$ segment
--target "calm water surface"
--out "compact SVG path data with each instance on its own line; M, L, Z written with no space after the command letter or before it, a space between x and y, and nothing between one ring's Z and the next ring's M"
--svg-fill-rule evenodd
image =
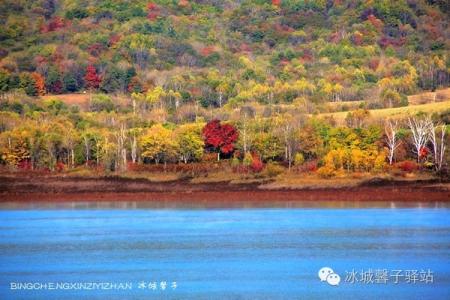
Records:
M3 204L0 208L0 299L350 299L450 299L450 208L441 204L414 204L402 205L394 203L343 204L334 202L317 204L288 204L289 208L266 205L262 207L249 207L245 204L235 208L168 207L163 204L127 203L109 205L104 203L35 204L31 205ZM349 273L353 270L360 272L384 268L392 275L392 270L429 270L433 272L434 283L406 283L406 277L400 277L397 285L391 276L387 284L377 283L349 282ZM132 290L11 290L11 283L35 283L83 282L132 283ZM324 266L330 267L342 278L339 286L332 286L318 278L317 271ZM147 282L157 282L157 290L148 289ZM167 281L167 288L162 291L160 284Z

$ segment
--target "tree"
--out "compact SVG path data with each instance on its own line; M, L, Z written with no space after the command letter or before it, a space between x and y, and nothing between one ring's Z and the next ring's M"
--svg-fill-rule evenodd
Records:
M120 128L119 132L105 128L94 128L90 130L91 134L91 140L93 144L95 152L96 162L97 166L103 164L106 170L116 170L121 164L120 160L124 161L121 155L122 151L118 151L120 150L117 144L118 133L120 136Z
M204 142L201 135L201 125L197 124L185 124L178 127L175 131L179 154L183 162L186 163L190 161L198 160L202 157L204 148Z
M43 0L42 3L43 14L46 19L50 19L50 18L56 10L55 0Z
M281 6L281 0L272 0L271 3L272 1L272 5L277 6Z
M179 105L180 105L180 101L182 97L180 93L172 90L169 90L166 95L167 100L168 98L168 106L166 102L166 106L175 108L175 110L178 109Z
M88 65L86 69L86 73L84 77L85 83L87 88L90 89L97 89L99 86L101 82L101 79L93 65Z
M229 124L221 124L219 120L212 120L206 124L202 131L203 138L205 143L205 147L210 148L217 152L217 160L220 161L220 153L227 154L234 152L234 144L238 138L238 133L235 127Z
M142 128L134 127L136 128L131 128L129 131L130 141L131 151L131 155L132 163L136 163L139 161L140 153L140 149L138 143L138 138L142 133L143 129Z
M138 76L134 76L132 77L131 77L127 87L127 91L134 94L135 93L141 93L143 90L143 85L139 77Z
M33 78L30 74L31 73L25 73L25 72L20 74L19 79L20 80L19 87L23 89L27 95L31 96L35 96L37 95L37 91L35 82Z
M127 151L125 143L126 143L127 137L127 132L126 127L124 123L121 123L119 129L116 131L115 135L117 143L117 158L116 162L117 168L118 169L122 171L125 171L127 167Z
M417 162L420 162L421 154L427 143L429 138L429 133L428 135L430 120L428 119L408 118L408 124L412 134L412 140L414 147L414 152L417 156Z
M400 106L401 102L401 95L396 91L390 89L386 89L382 91L381 96L382 102L383 100L384 107L389 108L397 107Z
M95 135L94 131L91 129L87 129L83 132L81 133L84 147L84 160L87 167L91 158L91 154L92 150L93 142ZM98 154L97 156L97 165L98 163Z
M64 137L67 133L66 134L67 127L66 129L63 124L53 121L50 122L45 122L42 126L42 130L43 134L42 139L42 144L45 151L44 154L44 158L40 157L42 163L46 167L53 171L57 164L61 150L63 142Z
M113 110L114 108L114 104L110 97L108 95L102 94L98 94L93 96L90 102L90 110L94 112L106 111L109 112Z
M299 166L303 164L305 160L303 154L299 152L295 154L294 160L294 164L295 166Z
M10 79L10 75L9 72L3 69L0 69L0 96L1 96L10 89L9 83Z
M50 67L48 71L45 82L46 90L51 93L56 94L58 94L62 92L63 84L62 84L59 71L54 67Z
M127 88L129 83L129 79L125 70L122 70L117 67L111 67L107 68L101 81L100 86L101 90L110 93L117 92L115 91L125 92Z
M246 169L248 173L249 168L251 165L253 161L253 157L251 153L250 152L246 152L243 159L243 164L246 168Z
M287 160L289 171L291 168L292 164L294 160L294 157L298 142L297 138L295 134L298 128L298 120L295 120L292 116L287 114L288 115L278 116L275 121L278 125L279 130L281 131L282 139L284 142L285 155L284 156L286 162Z
M299 147L300 151L304 154L306 159L317 158L324 150L323 144L323 140L319 134L311 124L308 124L302 128L299 132L298 137L299 143ZM326 130L323 131L326 132Z
M30 153L29 148L26 141L26 137L27 133L19 129L14 129L16 130L0 133L0 158L4 161L9 165L16 167L19 163L30 158Z
M74 92L78 90L78 84L76 79L73 73L72 72L68 72L63 75L63 88L65 92Z
M444 161L446 147L445 142L446 124L438 124L436 127L430 120L429 125L429 138L433 147L433 151L434 165L436 171L440 171L442 169Z
M152 109L156 104L160 103L161 108L163 107L163 103L162 99L166 96L166 92L164 90L161 86L156 86L154 89L147 91L145 98L146 101Z
M79 141L79 134L73 126L71 122L67 122L65 126L66 130L66 132L63 138L63 144L67 150L67 163L72 169L75 165L75 149L76 145Z
M370 111L366 109L359 109L352 112L348 112L346 117L345 120L348 126L352 128L362 128L367 120L368 119L370 118Z
M146 134L141 138L142 156L145 159L152 160L157 163L162 162L165 164L176 155L178 146L175 141L172 130L168 129L164 127L160 124L156 124L150 128Z
M255 111L253 107L249 106L242 106L240 110L240 121L241 119L239 130L239 135L242 140L242 146L244 153L247 153L251 146L251 138L249 132L248 133L249 129L248 123L249 119L253 119L255 115Z
M134 33L124 37L120 42L121 48L126 53L132 58L133 62L138 65L140 69L145 69L151 57L155 52L155 43L151 35L149 35L138 33Z
M395 155L395 151L397 148L401 143L398 138L398 130L399 130L397 121L389 120L385 122L385 126L386 143L388 147L388 152L389 164L392 165L394 156Z
M223 100L224 95L229 93L230 89L230 87L228 83L224 81L225 82L221 82L215 89L218 93L219 94L218 101L219 107L223 107L222 106L224 102L224 98Z
M263 161L272 160L283 157L284 149L282 141L271 131L266 132L262 131L256 133L254 139L253 143L253 147L260 156Z
M45 81L44 77L40 74L36 72L32 72L34 73L31 73L31 77L33 78L36 91L37 95L41 96L45 94Z
M293 88L297 91L303 96L310 95L315 89L315 85L309 82L304 78L300 78L302 79L296 81L293 86Z

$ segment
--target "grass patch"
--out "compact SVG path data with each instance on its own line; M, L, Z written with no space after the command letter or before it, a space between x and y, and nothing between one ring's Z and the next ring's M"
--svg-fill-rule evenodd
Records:
M130 171L118 174L118 176L122 178L133 179L145 179L152 182L167 182L176 181L182 179L182 173L166 172L128 172Z
M211 183L228 182L242 180L242 174L235 173L228 171L220 171L216 172L213 172L209 173L204 176L196 177L191 180L191 183L196 183L194 184L203 183Z
M446 101L444 102L438 102L419 105L415 105L403 107L382 109L370 110L371 117L375 119L383 119L388 117L393 118L403 118L408 116L412 116L416 114L421 112L429 114L442 112L450 108L450 101ZM329 113L319 114L319 116L328 117L332 117L339 123L344 123L348 112L336 112L334 113Z
M356 176L351 175L340 177L336 177L329 179L324 179L315 174L295 173L286 173L278 176L275 181L262 186L261 188L266 189L278 189L282 188L287 189L309 189L332 188L354 187L369 179L375 177L370 174L359 174Z

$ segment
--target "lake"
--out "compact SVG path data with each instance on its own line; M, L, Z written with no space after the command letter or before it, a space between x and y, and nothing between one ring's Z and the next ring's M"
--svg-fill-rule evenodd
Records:
M339 203L301 202L288 204L240 205L233 207L212 207L197 205L169 205L162 203L37 203L27 204L3 203L0 207L0 299L260 299L450 299L450 210L447 204L358 203L346 202ZM340 277L340 282L331 280L331 274L321 282L317 272L327 266Z

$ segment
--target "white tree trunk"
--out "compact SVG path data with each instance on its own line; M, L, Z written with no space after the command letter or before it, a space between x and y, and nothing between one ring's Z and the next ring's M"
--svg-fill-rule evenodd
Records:
M430 120L429 127L429 136L433 149L434 166L436 171L440 171L442 168L444 161L444 156L446 148L445 141L446 125L444 124L438 125L435 127L433 123ZM439 136L437 136L436 129L440 128L440 132L438 129L438 132Z
M389 152L388 156L389 160L389 164L392 165L395 153L396 148L401 144L401 141L399 141L397 136L398 134L398 124L396 121L388 120L385 125L386 143L388 147Z
M431 121L428 119L424 119L420 120L415 118L409 118L408 120L410 129L413 137L412 141L415 149L414 150L417 156L417 162L420 162L420 153L421 151L425 146L428 141L429 136L428 131L429 133L429 125Z
M137 162L137 141L135 133L133 136L133 139L131 147L131 152L132 162L135 163Z

